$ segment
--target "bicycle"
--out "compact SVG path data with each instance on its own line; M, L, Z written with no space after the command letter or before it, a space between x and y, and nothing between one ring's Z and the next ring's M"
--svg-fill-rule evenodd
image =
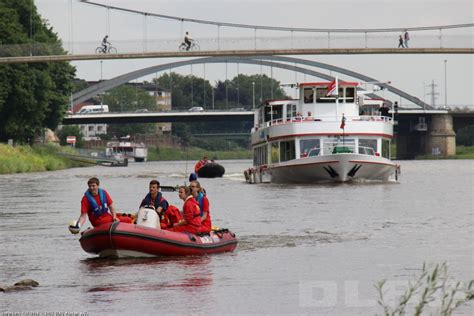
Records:
M184 42L181 43L178 48L181 51L196 51L200 50L200 46L193 41L193 43L192 41L188 50L188 45Z
M109 44L105 50L104 51L104 47L100 46L95 49L95 53L98 54L111 54L109 53L115 54L117 53L117 49L114 47L110 45Z

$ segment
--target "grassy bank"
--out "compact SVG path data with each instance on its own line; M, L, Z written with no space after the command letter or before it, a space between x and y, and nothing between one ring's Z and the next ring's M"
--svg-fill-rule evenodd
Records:
M27 172L50 171L81 166L84 165L65 158L60 157L56 155L59 152L67 152L70 148L61 147L54 145L22 146L17 146L13 147L5 144L0 144L0 174L21 173Z
M212 159L220 160L225 159L248 159L252 158L252 154L251 150L220 151L210 151L200 148L193 147L184 149L185 148L158 147L160 148L150 147L148 150L148 161L179 160L197 160L201 159L205 155Z
M456 156L455 156L451 158L458 159L474 159L474 146L457 146L456 149Z
M417 156L416 159L474 159L474 146L456 146L456 155L445 157L430 155L425 155Z

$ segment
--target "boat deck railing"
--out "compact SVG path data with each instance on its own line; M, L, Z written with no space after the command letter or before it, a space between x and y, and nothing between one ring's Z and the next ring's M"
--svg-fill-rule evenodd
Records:
M326 122L339 122L342 120L333 116L320 116L316 117L312 116L297 116L299 117L284 118L286 119L280 118L265 122L254 127L254 131L272 126L279 125L298 123ZM351 121L355 122L359 121L368 122L381 122L392 123L392 117L382 116L363 115L361 116L345 117L347 121Z

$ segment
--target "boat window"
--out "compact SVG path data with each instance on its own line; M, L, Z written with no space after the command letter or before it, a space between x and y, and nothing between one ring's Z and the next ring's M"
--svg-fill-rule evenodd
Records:
M254 165L257 166L267 164L267 149L266 145L262 146L261 146L254 149Z
M388 140L382 140L382 156L388 159L390 159L390 141Z
M267 122L271 121L272 119L272 107L270 106L265 106L264 111L264 121Z
M275 142L271 144L271 162L274 163L278 163L279 161L279 143L277 142Z
M335 103L336 101L334 96L326 96L327 88L325 87L321 88L317 88L316 91L316 103Z
M318 139L301 139L300 142L300 157L307 157L309 154L310 150L314 149L315 148L319 148L320 146L320 140Z
M297 114L296 108L296 104L287 104L287 116L286 114L287 119L289 119L293 117L296 117L296 112Z
M355 92L355 88L353 87L346 87L345 96L346 103L347 102L353 103L354 102Z
M280 142L280 160L281 162L295 159L295 143L292 139L292 141L286 141Z
M374 155L377 150L377 140L375 139L359 139L359 153L361 154Z
M314 101L314 88L305 88L304 91L304 103L313 103Z
M314 148L310 150L308 154L308 157L312 157L317 156L320 154L320 148Z
M273 106L273 120L283 119L283 105L278 105L280 106Z
M323 154L345 153L348 152L355 152L355 139L351 138L344 137L330 137L332 138L325 139L323 145Z

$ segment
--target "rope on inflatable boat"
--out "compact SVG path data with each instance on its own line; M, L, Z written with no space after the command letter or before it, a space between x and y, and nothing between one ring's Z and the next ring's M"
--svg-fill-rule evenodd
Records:
M118 226L120 222L119 221L115 221L110 225L109 230L109 238L110 244L113 250L114 249L115 251L115 246L113 242L112 236L112 232L115 231L116 227Z

